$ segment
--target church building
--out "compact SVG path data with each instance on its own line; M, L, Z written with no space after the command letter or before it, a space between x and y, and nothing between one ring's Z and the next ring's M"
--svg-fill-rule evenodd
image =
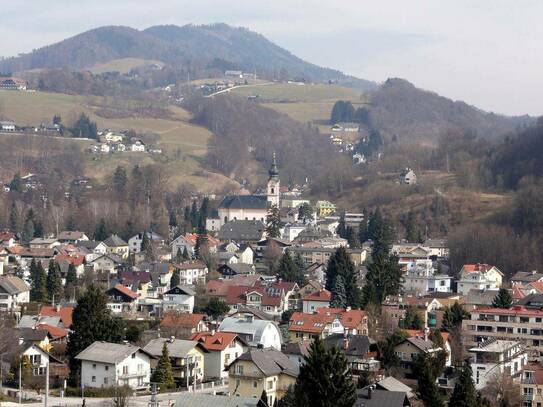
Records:
M266 195L238 195L226 196L219 205L218 212L221 225L231 221L240 220L257 220L265 223L269 208L274 205L280 207L280 182L275 153L274 152L272 163L269 172L269 177L267 185Z

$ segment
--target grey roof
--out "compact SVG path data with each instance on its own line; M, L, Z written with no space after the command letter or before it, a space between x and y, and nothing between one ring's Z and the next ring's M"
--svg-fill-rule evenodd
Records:
M297 377L299 373L299 366L288 358L286 355L281 352L271 348L263 349L251 348L250 350L244 353L235 360L251 361L262 371L265 376L270 376L282 373Z
M309 355L309 351L310 341L298 341L300 342L290 343L284 344L282 347L282 352L286 355L297 355L305 357Z
M102 243L102 242L91 240L87 240L89 241L81 241L77 242L76 246L79 247L83 247L90 250L94 250L98 245Z
M220 208L235 209L266 209L270 206L266 195L234 195L232 196L226 196L222 201L219 206Z
M16 333L19 335L19 338L23 338L26 341L42 341L48 336L48 332L44 330L38 329L28 328L24 327L26 328L21 328L17 329Z
M400 392L405 392L410 399L415 396L413 389L395 378L390 376L376 383L376 386L384 390Z
M110 259L115 263L117 264L121 264L124 263L123 259L117 255L108 253L100 256L93 260L92 261L91 263L95 263L98 260L104 257L106 257Z
M175 358L181 358L186 357L189 351L196 347L200 349L205 352L205 349L201 346L199 342L195 341L176 339L172 340L168 338L157 338L150 341L143 349L150 354L156 357L160 357L162 355L162 351L164 343L166 343L170 357Z
M543 308L543 294L534 293L534 294L527 295L527 296L517 301L516 305L522 305L528 308L534 308L539 309Z
M323 345L328 349L336 347L348 356L352 356L360 358L366 355L370 350L371 345L375 344L375 341L364 335L350 335L346 337L342 334L333 334L326 337L323 341ZM345 344L347 345L347 349L345 349Z
M265 231L265 226L261 221L251 220L237 220L225 223L220 229L217 236L219 240L244 241L257 241L261 240Z
M127 244L123 239L118 236L114 234L110 236L103 242L103 243L107 245L109 248L113 247L128 246L128 242Z
M77 355L75 359L100 362L104 363L115 364L119 363L129 356L138 351L142 351L141 347L129 344L119 344L100 341L96 341L89 346ZM147 351L146 353L151 356Z
M59 241L55 238L36 238L32 240L31 239L30 244L52 244Z
M187 393L172 398L176 406L191 407L207 407L211 406L216 407L257 407L260 398L251 397L229 396L206 394L193 394Z
M475 305L491 305L494 299L499 292L499 290L486 290L470 289L465 299L465 303L470 305L474 304Z
M371 398L368 397L368 388L367 388L357 390L357 400L354 406L359 407L363 406L366 407L401 407L410 405L405 392L399 392L376 389L371 392Z
M183 295L183 294L191 296L195 296L196 292L190 287L188 286L178 285L174 287L164 293L165 294L174 294Z
M29 286L21 279L19 277L11 275L6 275L4 276L0 276L0 292L5 292L11 295L19 294L30 290Z
M535 272L518 272L514 274L511 278L511 281L519 281L528 283L538 281L543 278L543 273L537 272L533 271Z
M58 234L57 238L60 240L77 240L83 238L85 235L85 233L80 231L62 231Z
M219 327L219 331L230 332L239 334L251 345L257 345L261 341L264 331L269 324L273 324L276 328L280 337L281 337L279 329L275 323L271 321L255 319L249 322L246 318L225 317ZM246 337L249 335L253 338L251 339Z
M232 270L236 274L240 275L249 274L253 274L254 272L254 266L250 264L244 263L231 263L233 264L228 264L219 266L219 269L228 268Z
M248 306L241 306L243 307L238 307L236 314L251 314L255 316L255 318L262 320L273 321L274 317L271 315L257 308Z
M446 248L447 246L447 240L445 239L430 239L432 238L428 239L424 242L424 246L437 247L442 247Z
M60 316L49 316L27 315L23 315L20 319L17 328L33 328L39 324L45 324L53 326L59 326L61 320Z
M412 338L407 338L406 341L408 341L412 344L419 349L423 351L428 351L435 348L436 347L434 343L430 340L426 340L422 338L414 337L410 337Z

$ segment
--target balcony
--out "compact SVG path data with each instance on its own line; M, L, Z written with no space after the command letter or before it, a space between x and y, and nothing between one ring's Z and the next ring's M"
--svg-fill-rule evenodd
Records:
M144 377L148 374L147 373L142 371L143 372L132 373L122 374L117 377L121 380L126 379L130 379Z

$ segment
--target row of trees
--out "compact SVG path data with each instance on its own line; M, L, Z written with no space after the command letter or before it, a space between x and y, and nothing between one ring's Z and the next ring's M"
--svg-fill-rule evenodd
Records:
M332 109L330 120L331 123L334 124L342 122L355 122L363 124L369 124L370 120L369 111L366 107L360 107L356 109L354 107L350 101L338 100L334 105Z
M63 298L65 293L62 281L61 270L59 265L54 259L49 262L47 273L43 267L42 262L32 259L30 266L30 274L31 286L30 297L32 301L43 302L47 302L56 300L59 301ZM71 262L68 267L67 273L65 278L66 282L65 288L69 289L74 286L77 280L77 276L75 267Z

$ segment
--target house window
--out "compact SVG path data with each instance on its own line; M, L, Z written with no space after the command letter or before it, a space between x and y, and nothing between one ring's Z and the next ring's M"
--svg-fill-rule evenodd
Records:
M128 373L128 366L123 366L123 375L129 374Z
M134 353L131 355L132 359L135 359L136 358L136 354Z
M96 376L92 376L91 380L92 382L96 382Z
M107 371L109 370L109 366L105 365L107 366L104 367L106 372Z
M253 388L257 388L258 387L258 383L255 379L255 381L253 381Z
M104 385L107 385L108 383L108 379L106 376L104 379Z
M93 364L92 367L94 369L96 369L96 364Z
M236 368L236 373L240 375L243 375L243 365L237 365Z
M273 389L273 380L272 382L271 380L267 382L267 390L269 390Z
M31 364L36 365L42 364L41 363L41 355L30 355L29 359L30 359Z

